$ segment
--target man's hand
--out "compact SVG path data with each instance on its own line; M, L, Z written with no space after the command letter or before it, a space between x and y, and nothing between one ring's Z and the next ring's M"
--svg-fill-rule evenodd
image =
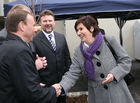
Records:
M106 84L114 80L114 75L112 74L108 74L104 81L103 80L102 84Z
M37 55L36 54L36 59L35 63L37 70L39 70L43 68L46 68L47 64L47 62L46 57L40 57Z
M55 84L51 86L55 88L57 97L60 95L61 91L61 85L59 84Z
M40 83L41 88L42 87L45 87L47 85L43 83Z

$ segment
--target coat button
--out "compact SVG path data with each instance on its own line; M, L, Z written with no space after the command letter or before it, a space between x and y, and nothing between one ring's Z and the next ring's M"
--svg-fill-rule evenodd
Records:
M103 73L99 76L102 78L106 77L105 76Z
M101 66L101 63L99 62L98 61L96 65L99 67Z
M107 91L108 87L107 84L106 86L105 84L104 87Z
M96 55L100 55L100 51L96 51Z

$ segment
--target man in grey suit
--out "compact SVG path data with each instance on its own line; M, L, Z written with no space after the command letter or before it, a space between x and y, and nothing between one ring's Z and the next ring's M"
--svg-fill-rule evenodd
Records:
M63 76L65 72L69 70L69 66L71 65L71 61L69 51L66 40L63 34L60 34L54 31L53 31L55 24L55 18L53 12L49 10L45 10L40 13L40 19L39 17L41 28L42 26L42 31L40 32L34 37L33 41L34 47L35 45L36 53L40 56L45 56L47 60L47 65L46 69L43 69L39 71L41 82L42 83L46 84L47 88L48 87L52 85L61 81L62 77ZM63 96L59 96L57 100L57 103L64 103L66 102L65 99L67 97Z

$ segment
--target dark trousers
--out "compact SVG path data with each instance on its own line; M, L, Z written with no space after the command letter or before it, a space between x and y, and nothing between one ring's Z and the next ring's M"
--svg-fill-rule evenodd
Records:
M62 96L59 96L57 99L57 103L66 103L66 95Z

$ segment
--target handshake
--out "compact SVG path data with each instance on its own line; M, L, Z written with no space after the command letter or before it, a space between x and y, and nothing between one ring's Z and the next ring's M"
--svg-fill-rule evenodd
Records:
M36 58L35 64L38 71L39 70L45 68L46 68L47 64L47 62L46 57L39 57L37 53ZM52 85L52 87L54 87L55 88L57 97L61 94L64 94L64 90L62 89L61 85L57 83L57 84ZM40 82L40 86L45 87L45 84L41 83Z
M51 86L55 88L57 97L61 95L59 94L62 94L62 88L60 84L55 84Z
M61 95L65 95L65 92L61 85L58 83L55 84L51 86L54 87L56 91L56 95L57 97ZM41 88L42 87L45 87L46 85L42 83L40 83Z

